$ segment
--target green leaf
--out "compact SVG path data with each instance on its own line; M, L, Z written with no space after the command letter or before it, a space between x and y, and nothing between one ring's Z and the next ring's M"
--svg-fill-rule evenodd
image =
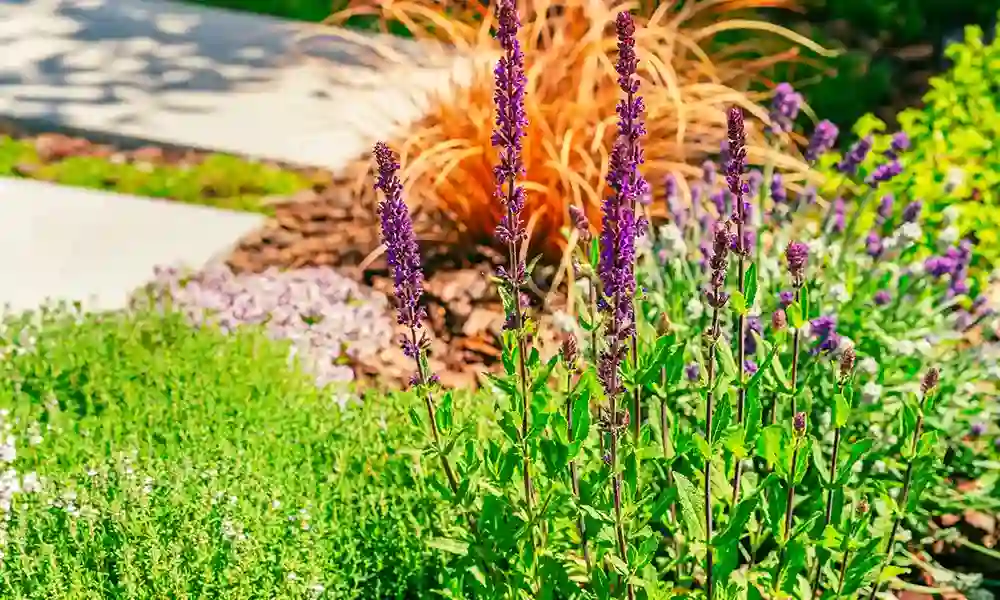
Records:
M709 442L712 446L717 445L722 438L723 432L729 427L732 421L732 408L728 396L723 396L718 399L714 413L711 434Z
M757 272L757 268L755 263L751 263L745 273L746 303L748 307L752 307L755 301L758 289Z
M746 525L756 508L759 501L759 494L755 493L741 499L733 511L724 529L716 535L711 544L717 548L738 543L744 534Z
M730 345L724 341L720 341L716 346L718 355L723 371L730 379L734 379L737 374L737 367Z
M759 452L765 459L769 467L778 471L778 475L783 479L787 479L788 471L780 472L785 462L782 458L787 435L783 427L779 424L774 424L764 428L761 433L758 443Z
M675 386L680 382L683 375L684 361L684 346L680 345L675 348L668 357L667 364L667 384L670 386Z
M809 288L808 283L801 288L800 292L801 314L803 323L808 322L811 317L811 312Z
M416 409L411 407L408 412L411 422L415 427L420 427L422 424L422 420L420 415Z
M846 425L850 417L851 407L846 397L842 394L837 394L834 399L833 414L833 423L835 428L841 428Z
M874 442L870 439L862 439L852 444L850 450L849 455L842 469L835 465L831 468L836 469L839 474L835 483L836 485L841 486L847 483L852 474L854 465L863 458L872 449Z
M556 354L548 360L543 368L539 370L531 387L531 391L534 392L541 390L546 387L552 372L558 362L560 354Z
M447 431L452 427L453 409L453 392L449 390L443 396L438 410L436 414L437 425L442 432Z
M618 573L622 575L629 575L629 570L627 564L623 560L617 556L609 553L605 554L605 558L609 561Z
M786 309L786 316L788 317L788 321L791 327L795 329L800 329L804 326L804 321L802 317L802 308L800 304L796 302L792 302Z
M730 304L735 312L739 315L744 315L748 312L747 299L743 294L737 291L733 291L730 300Z
M485 376L489 383L496 387L503 392L509 397L514 397L517 395L516 384L511 378L503 376L499 376L493 373L483 372L482 375ZM513 370L513 365L510 366Z
M797 485L802 482L808 470L811 457L812 438L806 437L800 441L798 450L795 456L796 458L794 483Z
M878 581L879 585L885 583L897 578L901 575L908 573L910 569L894 565L886 565L883 569Z
M458 540L448 538L436 537L428 540L427 544L429 547L460 556L465 556L468 552L468 543Z
M697 540L704 540L706 535L705 517L704 513L705 509L704 499L691 482L683 475L675 472L675 481L678 492L678 499L681 509L682 517L691 538Z
M693 436L693 440L700 454L704 459L708 460L711 455L711 450L707 441L701 434L697 434Z
M572 442L576 443L580 443L588 437L591 422L590 405L591 394L589 389L585 389L574 400L572 409L573 431Z

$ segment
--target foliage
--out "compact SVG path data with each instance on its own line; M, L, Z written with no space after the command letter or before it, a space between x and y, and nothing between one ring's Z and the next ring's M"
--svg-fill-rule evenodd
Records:
M532 344L538 326L525 314L519 291L532 271L518 260L516 169L519 157L516 90L513 4L500 4L502 58L497 70L498 136L503 138L496 178L510 186L504 200L510 261L496 279L507 314L502 353L503 375L486 377L498 425L490 432L454 416L454 396L436 388L415 324L404 348L415 361L415 387L426 400L426 413L412 415L428 429L427 454L440 460L437 489L463 514L452 537L434 544L455 554L446 578L448 598L793 598L875 596L882 585L912 572L916 564L896 555L897 542L916 542L933 510L996 506L996 449L980 442L995 424L966 429L973 418L990 419L999 373L960 345L955 307L964 302L965 244L946 262L913 264L922 244L928 244L912 205L897 218L886 210L876 223L850 218L845 202L836 202L821 226L803 234L789 215L804 202L779 201L783 184L746 206L742 196L757 187L743 181L745 131L740 109L728 110L728 207L723 193L716 212L696 201L686 233L712 232L706 270L680 229L658 237L652 250L668 250L663 265L648 264L636 273L630 248L642 220L632 212L639 199L637 104L627 57L617 64L623 96L600 239L594 238L581 214L571 239L584 239L576 268L589 293L578 326L590 342L582 353L576 336L567 337L560 353L546 357ZM896 137L876 171L861 170L869 188L860 205L894 172L906 141ZM394 160L380 144L378 186L387 195L382 210L400 203ZM383 235L397 257L414 248L405 217L383 218ZM793 122L799 99L784 87L769 120L776 131ZM417 261L396 259L397 292L418 289L419 278L407 287ZM958 495L952 480L981 476L985 494ZM621 56L632 50L632 21L616 16ZM869 238L858 252L854 236L860 226L878 234L878 252ZM838 171L853 176L864 153L856 149ZM949 583L960 589L974 588L978 579L952 574ZM750 319L773 307L783 303L766 328ZM634 303L628 293L638 284L649 290ZM775 298L784 285L793 293ZM817 237L810 247L797 239Z
M261 201L270 196L287 195L311 187L313 182L306 176L269 165L225 155L211 155L199 162L188 165L119 161L97 156L71 156L57 160L43 160L32 142L0 135L0 177L26 177L67 185L156 198L166 198L183 202L239 210L268 213L271 208Z
M899 116L900 127L910 136L912 146L906 157L906 168L900 176L884 185L884 190L906 201L920 199L926 203L930 226L941 228L946 208L951 207L959 213L957 226L959 235L972 237L977 240L975 268L988 273L1000 260L1000 199L996 191L1000 178L1000 151L994 142L1000 135L1000 97L996 92L994 83L1000 75L1000 41L984 43L981 28L967 27L965 42L949 46L947 53L955 65L942 75L931 80L932 88L924 98L925 107L903 111ZM884 124L869 115L853 128L859 136L873 134L877 147L887 147L888 141ZM826 170L829 191L840 183L830 170ZM825 166L831 166L836 159L831 159Z
M382 397L340 408L342 390L316 387L309 376L287 366L289 348L251 329L228 335L209 329L192 329L178 313L85 314L59 309L5 319L0 370L6 384L0 394L5 442L0 458L7 464L0 499L13 493L10 518L2 524L3 558L0 581L3 598L313 598L375 598L426 597L437 584L441 553L426 546L438 518L449 520L449 509L428 496L413 447L417 432L405 414L416 399L408 395Z
M521 4L524 31L520 40L528 61L526 106L528 135L525 139L526 218L534 250L558 251L564 242L557 232L569 222L568 206L583 206L593 218L606 191L607 149L614 138L615 107L614 32L605 26L623 3L596 3L579 0ZM690 2L674 10L665 5L636 21L642 26L637 42L640 55L639 74L645 85L649 142L645 167L651 181L674 169L693 173L692 161L718 150L717 142L724 130L723 107L735 102L761 117L764 112L741 90L787 56L764 57L754 61L745 60L745 52L761 48L760 38L704 54L714 37L738 27L755 28L820 51L809 41L767 23L740 20L758 3L742 1ZM477 242L490 237L502 214L494 195L492 155L493 97L491 65L478 62L471 85L455 90L447 99L432 103L424 121L401 137L397 145L404 167L402 178L412 203L442 209L458 229ZM428 0L396 0L384 2L358 2L330 19L334 23L361 15L375 15L385 23L406 22L416 37L436 39L454 45L470 56L491 56L493 19L485 6L475 2L449 16L438 15L439 2ZM762 160L765 153L759 132L751 132L751 159ZM805 167L791 150L777 160L789 171Z

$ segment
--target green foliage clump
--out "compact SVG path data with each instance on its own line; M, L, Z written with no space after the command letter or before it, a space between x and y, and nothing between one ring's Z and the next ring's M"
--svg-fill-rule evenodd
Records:
M415 432L404 412L413 399L407 396L379 398L341 408L330 389L318 389L307 375L288 367L288 349L253 330L227 336L214 330L190 328L179 315L157 313L85 315L60 310L6 319L2 339L0 414L17 455L4 469L14 469L23 489L13 496L9 521L3 522L0 594L4 599L185 598L320 598L371 598L423 597L434 584L439 557L423 542L437 517L449 513L424 492L417 455L408 449Z
M95 156L73 156L53 161L43 161L30 141L0 135L0 177L27 177L66 185L149 197L170 199L182 202L244 211L269 213L272 209L261 201L266 197L291 194L311 187L313 182L305 175L233 156L214 154L195 164L185 165L118 162Z

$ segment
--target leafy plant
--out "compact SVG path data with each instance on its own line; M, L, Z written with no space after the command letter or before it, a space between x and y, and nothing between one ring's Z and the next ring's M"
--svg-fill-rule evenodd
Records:
M941 326L923 334L946 346L952 318L939 309L927 316L909 315L914 303L937 304L962 295L952 279L906 275L893 312L856 321L857 340L850 344L829 313L828 294L838 294L824 269L860 270L844 202L814 234L825 241L811 244L778 236L805 235L775 205L781 184L753 204L753 184L744 180L747 152L743 112L734 106L727 111L726 182L718 210L683 231L707 233L704 264L683 251L657 265L643 249L648 223L641 201L649 188L643 176L643 104L636 74L637 32L630 13L617 13L618 134L608 162L608 195L603 199L601 236L593 238L583 209L572 211L577 238L586 240L577 269L590 291L579 325L591 343L581 354L578 338L567 338L559 354L545 358L532 342L536 327L523 306L518 287L531 272L519 249L526 236L523 170L525 95L532 91L517 37L520 21L512 0L496 6L497 35L503 52L495 72L497 115L493 144L500 148L495 177L503 217L495 233L511 259L496 278L508 314L503 341L504 375L485 377L497 416L490 429L454 418L455 397L440 391L429 373L420 331L421 266L395 156L384 143L376 145L383 237L395 279L400 322L411 329L401 344L416 366L414 382L428 409L411 417L428 429L427 454L439 462L437 490L463 515L451 522L453 536L434 545L451 550L445 597L510 598L665 598L694 595L711 598L843 597L875 592L908 571L892 558L903 531L920 530L931 501L996 503L990 497L947 497L947 477L966 473L939 469L959 404L980 393L965 389L986 370L968 355L937 354L929 341L926 356L886 345L888 333L915 328L915 318ZM790 130L801 99L787 86L780 86L768 123L777 140ZM901 264L916 241L913 208L879 260ZM871 189L896 174L902 148L898 139L889 156L867 177ZM870 389L860 381L875 374L894 386L878 405L864 400ZM866 141L840 162L840 172L853 176L870 148ZM685 244L680 228L675 235L658 235L653 250ZM834 144L827 130L807 152L811 160ZM777 303L768 332L754 317ZM873 262L862 280L878 287L896 280L872 275ZM794 289L788 296L773 291L781 284ZM772 257L784 252L785 269Z
M426 489L414 448L421 435L405 415L420 399L407 394L373 397L341 407L344 388L316 386L311 376L288 364L289 345L271 341L260 331L248 327L227 335L210 327L195 329L179 313L81 314L70 308L4 318L0 372L7 383L0 392L2 427L0 493L3 598L69 599L119 597L318 598L378 598L429 597L438 585L445 552L428 547L427 540L443 536L435 521L450 521L454 512Z

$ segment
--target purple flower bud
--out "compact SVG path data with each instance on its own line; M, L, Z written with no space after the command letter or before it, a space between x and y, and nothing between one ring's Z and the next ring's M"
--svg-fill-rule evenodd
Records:
M781 83L776 87L769 117L771 130L776 133L787 133L792 131L794 121L797 117L802 103L802 98L789 83Z
M914 201L905 207L902 216L902 221L905 223L915 222L919 218L922 208L922 203L919 201Z
M873 298L874 302L877 306L884 306L888 304L891 300L891 296L888 291L884 290L880 290L876 292Z
M786 290L779 293L779 302L782 308L787 308L790 304L794 302L795 292Z
M755 374L759 369L758 365L751 359L745 359L743 363L744 371L751 376Z
M925 395L938 386L940 373L936 367L931 367L924 376L921 383L921 391Z
M882 196L880 200L877 212L878 216L878 222L881 224L891 218L893 210L894 196L890 193Z
M875 231L870 231L866 239L866 253L873 258L877 258L883 253L883 246L881 238Z
M762 324L759 316L748 316L746 322L746 328L744 334L744 346L746 354L751 355L755 355L757 346L755 337L753 334L755 331L758 335L762 335Z
M839 368L839 375L842 380L846 379L850 374L854 367L856 356L856 352L853 346L847 346L841 356Z
M796 435L800 436L804 434L807 426L807 420L806 413L800 411L795 414L793 418L793 430Z
M867 182L870 186L875 187L880 183L887 182L902 173L902 165L898 160L895 159L879 165L869 177Z
M805 243L794 241L787 246L785 253L789 272L796 287L800 287L804 283L805 269L809 252L808 247Z
M722 308L728 300L728 294L722 291L728 270L728 255L732 237L725 223L717 223L713 235L712 255L709 261L709 266L711 270L710 285L707 294L710 305L716 308Z
M737 107L731 107L727 115L727 125L729 160L725 163L727 182L730 193L733 197L737 224L745 223L746 219L744 212L745 203L742 197L746 191L742 178L746 165L745 125L742 110Z
M864 161L872 148L873 142L871 136L867 136L854 144L848 152L836 166L836 169L840 172L852 176L856 174L859 167Z
M771 323L772 328L775 332L784 330L787 326L787 315L783 309L778 309L772 314Z
M685 373L688 380L693 382L698 380L700 375L700 367L697 362L693 362L688 364L685 368Z
M827 152L835 145L839 132L838 128L831 122L826 119L818 123L805 153L805 157L808 161L813 162L817 160L821 155Z
M590 224L589 220L583 210L575 205L569 205L569 211L570 215L576 229L579 233L581 240L585 242L589 241L591 237Z
M787 195L784 187L782 178L779 173L776 173L772 176L772 180L770 184L770 191L772 199L777 203L787 203Z
M905 132L900 131L893 135L889 149L885 151L885 155L891 159L895 159L899 157L897 156L910 148L910 140L908 136Z
M812 335L816 342L816 344L812 350L813 355L823 352L832 352L838 348L840 343L840 335L836 332L837 320L835 315L824 315L812 320L810 323Z
M971 436L976 437L980 437L986 433L987 427L985 423L981 422L976 422L971 426L970 431Z

